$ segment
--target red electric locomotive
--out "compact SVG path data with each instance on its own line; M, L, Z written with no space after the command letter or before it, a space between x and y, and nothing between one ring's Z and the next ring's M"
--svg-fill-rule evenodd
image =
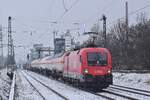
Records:
M72 51L64 53L63 55L58 57L52 58L43 59L43 60L37 62L35 61L34 60L32 64L31 62L32 69L37 69L41 70L39 72L43 71L46 72L54 77L55 76L58 78L63 78L64 80L68 80L72 82L76 82L85 86L90 86L95 87L100 89L108 87L109 85L113 83L112 80L112 61L110 52L105 48L83 48L81 49L76 51Z
M107 49L103 48L84 48L82 49L77 51L73 51L67 54L64 59L64 66L63 77L71 78L77 80L79 80L79 82L84 84L85 85L95 86L98 87L103 88L108 87L111 83L112 85L112 64L111 55L109 51Z

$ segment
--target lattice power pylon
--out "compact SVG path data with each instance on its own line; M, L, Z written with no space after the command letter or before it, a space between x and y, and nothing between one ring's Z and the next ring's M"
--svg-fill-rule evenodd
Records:
M3 37L2 30L2 26L0 24L0 67L3 67L3 63L4 65L3 60Z
M15 57L13 56L15 56L14 52L14 48L12 36L11 22L11 19L12 21L11 17L8 17L8 51L7 64L7 68L11 70L9 71L13 71L15 67Z

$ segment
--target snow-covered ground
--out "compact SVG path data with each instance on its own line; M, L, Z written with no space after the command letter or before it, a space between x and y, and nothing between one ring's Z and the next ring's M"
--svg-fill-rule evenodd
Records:
M16 87L15 96L15 100L43 100L39 95L34 89L27 81L23 75L18 71L16 73Z
M54 90L58 92L64 96L68 98L70 99L68 100L107 100L99 96L97 96L93 94L77 89L67 85L68 84L64 84L59 82L55 80L50 79L46 77L40 75L32 72L29 72L25 71L40 81L45 84L49 87L50 87ZM56 99L52 98L54 99L52 100L58 100ZM35 100L37 99L32 99Z
M141 74L137 73L113 73L113 77L114 81L113 79L114 84L123 85L121 86L126 86L130 87L135 88L146 90L149 90L150 92L150 73Z
M37 74L33 72L25 71L45 84L46 84L50 87L71 100L106 100L103 98L90 93L75 88L59 82L48 78L41 75ZM113 80L114 84L131 87L134 88L143 89L141 90L146 90L150 91L150 73L143 74L129 73L113 73ZM16 87L15 96L15 100L42 100L42 98L28 82L20 71L22 70L18 70L16 74ZM6 70L4 69L2 70L0 70L0 99L3 98L2 100L8 100L9 93L10 89L10 85L11 81L7 75L6 74ZM101 94L109 96L114 98L116 97L109 94L105 93L101 93ZM116 98L117 100L121 100L117 97Z
M77 89L71 87L54 80L49 79L40 75L36 74L32 72L30 72L32 76L36 77L43 82L47 84L49 84L50 87L53 87L53 89L58 91L60 93L64 94L66 97L71 98L70 100L98 100L100 99L92 94L88 93L84 91ZM114 84L115 84L131 87L137 88L145 90L149 90L150 88L150 83L149 85L150 77L149 79L150 74L137 74L133 73L129 74L123 73L114 73ZM111 96L114 98L118 100L120 100L119 97L112 96L112 95L108 94L107 96L111 97ZM141 99L141 96L138 97L138 95L134 94L134 95L132 94L132 97L137 96L137 97ZM131 94L127 92L126 94L127 94L131 95ZM144 99L144 97L143 95L143 100L145 100L147 99ZM106 94L100 93L104 95ZM101 98L100 100L101 100L103 99Z
M0 100L2 99L3 100L8 100L9 96L9 94L11 86L11 81L9 77L7 75L7 70L5 69L1 69L0 72Z
M62 94L66 97L70 99L68 100L102 100L105 99L98 96L92 94L85 91L80 90L67 85L68 84L64 84L54 80L52 80L44 76L34 73L35 72L26 71L27 73L36 78L40 81L41 81L45 84L47 84L47 85L61 94ZM115 84L131 87L142 89L149 90L150 88L150 82L149 84L150 79L150 77L149 79L150 74L141 74L129 73L131 74L127 73L113 73L114 79L114 84ZM109 97L115 98L117 100L121 100L124 98L116 97L116 96L105 93L101 93L99 94L107 95ZM138 97L138 95L129 93L127 92L126 94L130 96L131 94L133 98L135 96L136 96L139 98L143 98L143 99L144 100L147 100L145 99L144 98L144 95L143 97L141 96ZM125 93L124 91L123 94ZM116 91L115 89L114 91ZM34 98L33 100L35 100Z

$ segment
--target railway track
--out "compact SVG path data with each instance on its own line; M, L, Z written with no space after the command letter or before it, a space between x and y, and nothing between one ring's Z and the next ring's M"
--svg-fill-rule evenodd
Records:
M84 88L78 87L75 86L71 84L66 84L77 89L85 91L92 94L100 97L108 100L117 100L113 98L105 95L99 94ZM64 82L59 80L59 82L63 83L64 85ZM49 78L53 80L55 79L51 78ZM56 81L58 81L57 79ZM30 76L31 76L31 75L30 74ZM42 76L43 76L43 75L42 74ZM33 76L32 75L32 77L33 77ZM44 75L44 77L45 77L45 76Z
M104 89L103 88L102 93L107 93L115 95L126 99L133 100L142 100L140 99L149 100L150 98L150 91L142 90L134 88L127 87L125 86L116 85L112 85L106 89ZM100 92L99 94L101 94Z
M124 91L137 94L150 97L150 94L144 93L141 91L137 91L130 89L125 88L115 87L112 86L109 88L114 89ZM149 93L150 93L150 92L149 91Z
M104 95L102 94L96 93L87 89L81 88L78 89L88 92L97 96L99 96L105 99L111 100L115 100L115 99L109 96Z
M78 87L77 89L85 91L95 95L101 97L105 99L112 100L117 100L115 99L117 98L121 98L122 100L126 99L124 100L141 100L141 97L137 97L136 95L144 96L149 97L149 99L145 99L143 100L148 100L150 99L150 91L142 90L137 89L123 86L116 85L112 85L106 89L103 89L101 92L97 93L91 91L91 90L80 88ZM130 93L135 94L133 95L127 94ZM33 78L34 78L31 74L30 76ZM62 83L64 82L60 81L58 81ZM128 93L122 93L124 92L128 92ZM67 84L71 86L73 85ZM77 88L74 86L73 86L73 87ZM116 99L118 100L120 100L120 99Z
M80 89L81 89L88 92L93 94L104 98L110 100L116 100L116 97L117 98L119 97L120 98L124 100L124 99L131 100L139 100L139 99L132 96L130 96L126 94L122 94L119 92L114 92L114 89L116 88L111 89L113 88L109 87L107 89L103 89L101 92L97 93L96 93L92 91L87 89L79 88ZM110 95L105 95L105 94L109 94ZM139 93L134 92L137 94ZM141 94L144 95L145 97L145 94ZM119 100L121 99L117 99L117 100ZM128 90L128 92L129 92L129 91ZM112 95L114 96L111 96Z
M139 99L129 96L125 95L127 94L122 94L118 92L114 92L114 90L110 89L103 89L102 91L103 93L107 93L112 95L120 97L124 99L133 100L139 100Z
M11 82L11 87L9 95L9 100L14 100L15 94L15 90L16 78L16 72L14 72L13 75L12 84Z
M33 84L29 78L29 77L33 79L32 80L36 81L36 82L44 88L45 88L50 91L50 95L52 93L58 96L59 97L58 100L60 98L64 100L69 100L69 99L59 93L48 86L42 82L38 80L34 77L30 75L25 72L22 72L22 73L25 78L29 83L39 94L43 99L44 100L48 100L51 98L47 98L43 92L41 91L39 90L41 89L37 89L39 88L34 85L36 83L34 81L34 84ZM28 77L27 78L27 76L28 76ZM44 90L45 92L45 89Z
M150 96L150 91L138 89L125 86L117 85L111 85L113 86L122 88L132 90L134 90L138 92L149 93L148 96Z
M43 99L43 100L47 100L46 99L38 90L28 79L24 74L23 74L25 78L28 82L34 89Z
M125 95L126 94L122 94L112 91L114 90L109 89L108 91L108 89L104 89L100 92L96 93L87 89L85 89L79 88L81 89L92 94L96 95L109 100L117 100L115 99L119 100L121 99L117 99L118 97L124 100L124 99L131 100L139 100L139 99ZM106 95L107 94L109 95ZM112 95L113 95L113 96L112 97Z

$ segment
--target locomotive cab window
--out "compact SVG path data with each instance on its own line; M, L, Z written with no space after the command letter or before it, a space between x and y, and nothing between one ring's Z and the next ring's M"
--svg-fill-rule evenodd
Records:
M80 60L81 66L83 62L82 61L82 56L80 54Z
M69 56L70 54L70 52L69 52L64 56Z
M87 53L87 58L88 66L106 66L108 62L107 57L107 53L93 52L91 53Z

